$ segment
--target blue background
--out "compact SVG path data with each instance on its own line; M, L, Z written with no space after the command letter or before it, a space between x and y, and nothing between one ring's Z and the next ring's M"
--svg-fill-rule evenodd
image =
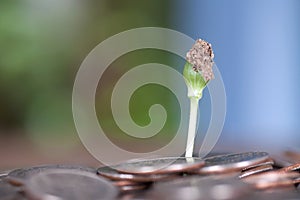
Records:
M300 92L299 88L300 82L300 37L300 1L294 0L262 0L241 1L237 0L223 1L212 0L192 1L181 1L177 0L174 9L172 26L196 39L200 37L208 41L212 44L215 54L215 61L222 74L226 89L227 97L227 115L223 133L216 148L231 150L256 149L266 149L274 152L289 148L295 148L300 145L299 138L300 125L299 121L300 115ZM206 95L201 106L208 104L209 100ZM205 125L201 124L200 129Z

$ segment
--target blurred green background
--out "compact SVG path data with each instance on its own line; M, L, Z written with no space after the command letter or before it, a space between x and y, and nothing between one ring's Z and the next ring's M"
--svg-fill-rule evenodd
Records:
M19 1L5 0L0 2L0 161L0 168L38 164L49 162L74 162L92 164L97 163L82 146L76 132L72 116L72 89L77 70L85 57L97 44L109 37L122 31L137 27L152 26L165 27L168 22L169 15L170 1L154 0L150 1L128 0L123 1L109 0L25 0ZM111 134L111 139L117 143L121 133L114 123L109 109L111 92L114 84L122 74L131 68L142 63L157 62L170 65L174 60L166 52L151 50L133 52L118 59L109 67L99 85L99 91L96 98L99 121ZM139 125L148 124L147 112L150 104L159 102L170 108L169 100L173 95L165 89L154 85L141 88L132 98L131 112L134 118ZM174 118L167 122L164 132L173 132L178 126L171 121L177 120L177 112L167 108Z

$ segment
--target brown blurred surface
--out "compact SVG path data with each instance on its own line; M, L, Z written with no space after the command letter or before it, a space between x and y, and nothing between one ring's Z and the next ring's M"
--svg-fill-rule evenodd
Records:
M77 164L95 167L99 166L101 163L91 156L81 143L75 145L61 153L53 152L42 151L26 137L22 137L22 135L16 135L8 136L0 135L0 170L5 170L29 166L49 164Z

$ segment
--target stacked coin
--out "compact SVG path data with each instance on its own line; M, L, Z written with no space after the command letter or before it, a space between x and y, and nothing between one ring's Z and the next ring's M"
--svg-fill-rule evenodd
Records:
M248 169L267 164L272 163L268 154L269 153L263 152L249 152L245 153L221 155L210 157L205 159L205 166L194 172L196 173L204 175L213 174L222 174L232 172L239 172L242 170Z
M239 199L293 199L298 195L299 200L299 195L296 191L294 186L300 182L300 174L295 172L299 169L299 164L296 164L275 170L273 168L274 162L266 152L249 152L247 153L222 155L211 157L204 159L205 165L195 171L192 171L191 175L183 177L179 179L162 183L155 183L151 190L147 194L148 199L185 199L189 200L193 199L197 200L208 199L216 200L221 199L230 199L232 200ZM280 195L275 194L280 190ZM269 195L270 191L275 195ZM275 189L276 192L271 191Z
M146 193L147 199L240 199L246 196L250 199L263 197L252 191L257 191L275 188L289 188L300 182L300 174L294 172L300 169L300 164L296 164L275 170L274 167L274 162L266 152L248 152L244 153L219 155L207 158L203 160L199 158L162 158L139 160L130 161L117 165L109 167L102 167L97 170L98 174L112 181L118 186L121 191L128 191L149 188ZM122 188L133 188L128 190ZM141 187L134 187L139 184Z
M118 186L121 191L127 191L143 189L149 187L151 183L156 183L164 181L168 181L176 179L181 179L192 175L196 176L206 176L220 174L235 174L236 177L243 178L256 174L268 171L273 169L273 161L266 152L248 152L246 153L219 155L203 159L195 157L187 158L179 157L181 158L173 157L161 158L137 160L130 161L113 166L107 167L102 167L97 170L98 174L114 182L115 185Z
M86 199L117 199L121 200L144 199L152 199L209 200L260 199L258 200L271 199L279 200L288 199L299 199L300 193L300 163L296 160L281 161L285 159L281 157L270 158L269 154L265 152L247 152L243 153L218 155L203 159L195 157L190 158L178 157L171 157L147 159L132 160L113 166L106 166L96 169L84 166L64 165L47 165L13 170L0 173L0 200L7 200L9 199L22 200L26 199L31 200L58 200L62 199L67 200Z
M164 181L172 179L180 178L182 174L191 171L201 168L205 163L202 159L198 158L169 157L164 158L146 159L134 160L130 161L117 165L109 167L102 167L97 170L98 174L113 181L115 185L119 187L122 192L132 191L144 189L150 186L153 182Z

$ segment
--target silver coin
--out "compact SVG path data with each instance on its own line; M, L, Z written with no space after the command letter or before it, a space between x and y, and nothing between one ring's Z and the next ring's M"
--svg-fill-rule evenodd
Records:
M188 158L180 157L164 157L166 158L145 159L130 161L115 166L116 170L122 173L137 174L163 174L174 173L187 172L193 170L198 169L204 165L204 161L200 158L192 157Z
M170 174L158 174L144 175L130 174L120 173L118 172L114 169L110 167L106 166L107 167L102 167L98 168L97 173L102 176L111 180L118 181L125 181L144 182L152 182L166 180L173 179L178 177L178 175Z
M253 166L264 162L269 159L269 154L265 152L246 152L248 153L230 154L211 157L204 159L205 161L205 166L194 172L194 173L205 174L212 174L225 173L235 171L239 171L250 166Z
M69 169L52 169L40 173L33 176L26 181L25 188L25 194L29 197L35 199L75 200L81 200L86 199L90 200L111 199L115 199L118 193L118 191L111 183L104 179L94 174L88 172Z
M28 168L21 169L17 169L12 171L8 173L7 177L8 179L11 183L12 184L16 186L20 186L24 184L25 180L32 176L40 173L47 170L52 169L75 169L80 171L84 171L94 173L96 173L96 169L88 167L76 165L43 165L41 166L36 166Z
M260 166L246 170L247 171L242 172L240 176L239 177L239 178L243 178L256 174L272 170L273 168L273 166L271 165L264 165Z
M159 199L185 200L224 200L251 199L253 191L249 185L242 182L236 177L226 177L228 178L213 176L205 177L193 176L180 179L171 182L159 183L155 183L154 188L147 193L147 197L154 200Z
M11 171L12 170L7 170L5 171L1 171L0 174L0 179L5 178Z

